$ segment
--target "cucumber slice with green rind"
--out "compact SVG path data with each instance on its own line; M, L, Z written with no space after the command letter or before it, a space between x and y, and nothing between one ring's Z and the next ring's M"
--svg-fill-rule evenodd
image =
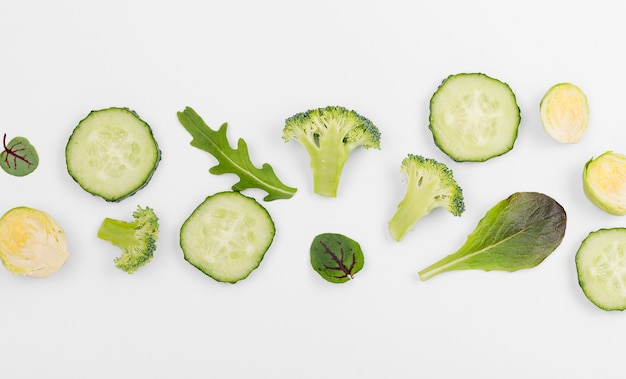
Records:
M462 73L451 75L445 79L431 99L430 106L429 128L432 132L435 143L443 152L456 161L468 161L481 162L506 153L512 149L517 137L520 120L520 110L513 92L508 84L481 73Z
M626 310L626 228L611 228L609 229L601 229L591 233L585 238L576 254L575 259L579 284L587 298L594 304L604 310Z
M112 107L105 109L91 111L75 128L67 143L65 152L67 169L69 174L85 191L111 202L116 202L132 195L148 184L161 158L161 152L153 135L150 126L140 118L135 112L125 108Z
M180 230L180 245L183 251L185 260L215 280L221 282L235 283L248 277L259 265L272 242L275 234L275 226L267 210L254 199L237 192L221 192L208 197L197 207L183 224Z

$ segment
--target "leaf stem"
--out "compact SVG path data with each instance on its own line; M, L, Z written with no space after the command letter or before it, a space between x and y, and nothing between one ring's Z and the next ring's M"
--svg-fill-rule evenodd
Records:
M421 281L425 281L445 271L447 264L442 265L441 262L437 262L420 271L419 270L418 276L419 275Z
M330 255L332 260L339 266L335 268L331 267L326 267L329 269L337 269L343 272L346 277L352 279L351 271L354 267L354 260L350 268L346 267L343 261L345 259L344 252L343 248L341 248L341 257L339 258L335 255L331 249L322 241L320 243L324 248L326 253Z

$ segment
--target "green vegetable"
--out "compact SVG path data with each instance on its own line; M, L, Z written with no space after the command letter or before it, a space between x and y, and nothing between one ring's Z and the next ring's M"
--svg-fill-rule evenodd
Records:
M618 216L626 215L626 156L611 151L607 151L601 155L586 162L583 172L583 189L586 196L590 201L600 209L610 214Z
M310 258L311 264L315 271L326 280L333 283L343 283L354 278L354 275L362 269L364 264L364 256L359 243L341 234L329 233L324 233L315 237L310 248Z
M275 234L275 226L267 210L255 200L238 192L221 192L206 198L193 212L180 228L180 245L184 253L184 257L189 263L217 281L233 283L247 278L259 265L272 242Z
M484 161L503 154L511 150L516 140L520 121L520 112L514 93L507 84L481 73L464 73L449 76L440 86L431 99L430 104L430 120L429 128L433 135L435 143L443 152L456 161Z
M435 160L417 155L410 154L402 161L401 170L407 180L407 188L405 196L399 204L396 212L389 222L388 227L390 234L394 240L400 241L413 225L420 219L436 208L442 207L455 216L460 216L465 209L462 190L453 177L453 173L446 165Z
M6 139L7 137L6 132L3 137L3 145L4 149L0 154L0 167L6 172L14 176L18 176L19 177L28 175L38 167L39 159L37 152L33 145L24 137L15 137L7 144Z
M133 212L133 221L128 222L109 218L105 218L101 224L97 234L99 238L110 242L122 250L122 254L114 259L115 266L129 274L133 274L138 269L151 261L153 257L157 242L159 229L158 218L152 209L148 207L144 208L138 206L137 210Z
M303 145L310 158L310 164L313 174L314 193L331 197L336 197L341 174L344 166L351 152L358 147L380 149L380 139L381 135L378 129L371 121L355 112L338 106L329 106L296 114L286 120L282 138L287 142L293 139Z
M573 144L580 142L588 127L589 117L589 111L587 99L582 90L573 84L569 83L560 83L551 87L542 99L540 106L540 112L542 124L545 131L555 140L562 143Z
M518 192L499 202L487 212L459 250L426 268L419 272L420 279L424 281L436 275L447 271L472 269L512 271L534 267L539 264L559 246L564 236L566 225L566 214L562 206L550 197L544 194L533 192Z
M363 252L359 243L352 239L341 234L333 233L322 233L314 238L311 244L311 265L316 272L323 278L332 283L343 283L354 278L354 275L363 268L364 261Z
M46 277L56 272L64 265L68 258L67 241L65 234L58 222L49 215L41 210L20 206L7 211L0 219L0 260L8 271L14 274L32 277Z
M227 123L222 124L218 131L212 130L192 108L188 107L183 111L178 113L178 118L183 127L192 135L191 145L212 155L219 161L218 165L211 167L209 172L216 175L231 173L237 175L241 180L232 186L233 191L242 191L249 188L257 188L267 192L266 201L291 198L295 194L296 189L283 184L275 174L272 167L268 163L263 164L261 169L257 168L250 160L247 144L243 139L239 139L236 150L230 147L227 138Z
M626 310L626 228L620 228L601 229L590 233L581 244L575 258L579 284L587 298L594 304L604 310Z
M134 112L126 108L112 108L92 111L77 125L69 139L65 149L67 170L70 175L85 191L111 202L117 202L133 194L148 184L161 158L161 153L149 125L145 122Z

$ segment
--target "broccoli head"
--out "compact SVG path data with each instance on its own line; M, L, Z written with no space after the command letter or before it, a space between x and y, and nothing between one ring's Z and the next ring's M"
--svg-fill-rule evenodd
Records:
M406 176L407 182L406 195L399 204L397 210L388 225L390 234L394 240L400 241L413 225L421 218L429 213L434 209L439 207L444 208L454 216L459 216L464 212L465 208L462 190L453 177L453 173L446 165L435 160L417 155L410 154L402 161L401 170Z
M133 213L134 220L130 222L108 218L104 219L98 231L97 236L101 239L108 241L122 249L122 254L114 259L115 266L131 275L140 267L150 262L156 247L156 243L159 229L158 218L152 209L148 207L144 208L139 207Z
M314 193L331 197L336 197L337 190L341 173L351 151L360 146L366 149L372 148L380 149L380 133L378 129L371 121L355 112L339 106L328 106L299 113L287 119L283 131L283 139L287 142L293 139L303 145L310 157L310 163L313 174Z

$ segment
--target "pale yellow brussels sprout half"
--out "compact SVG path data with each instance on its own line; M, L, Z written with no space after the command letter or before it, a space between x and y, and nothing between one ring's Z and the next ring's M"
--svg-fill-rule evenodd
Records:
M583 173L583 185L584 193L593 204L604 211L610 214L619 216L626 215L626 156L609 151L595 158L590 159L585 165Z
M543 129L555 140L562 143L573 144L580 142L588 127L589 121L589 110L586 95L576 85L569 83L559 83L550 88L543 98L540 104L540 112Z
M45 212L36 209L25 207L16 207L5 213L0 219L0 259L7 270L15 274L33 277L45 277L51 275L63 266L69 256L65 234L59 224Z

